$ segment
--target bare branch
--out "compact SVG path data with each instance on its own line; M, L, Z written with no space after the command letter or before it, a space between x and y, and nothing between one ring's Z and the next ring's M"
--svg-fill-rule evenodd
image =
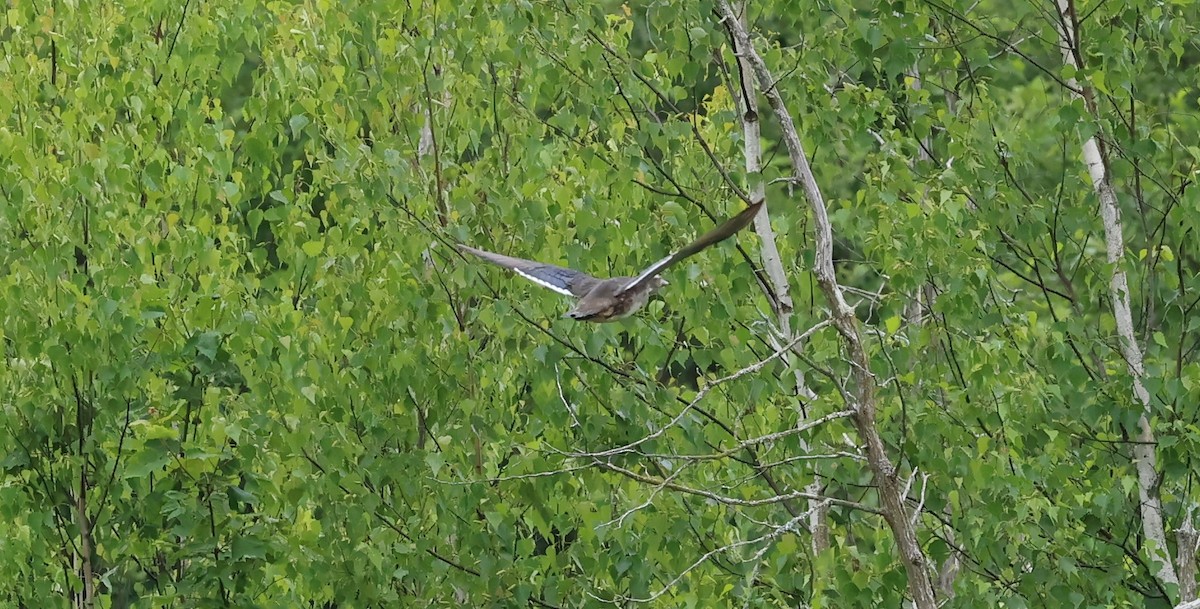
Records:
M913 525L915 526L924 508L926 494L928 483L929 475L923 473L921 476L922 485L917 507L913 510L912 521ZM914 476L916 475L916 471L914 468Z
M461 481L453 480L445 480L434 477L428 478L432 481L441 484L451 486L466 486L480 484L493 484L499 482L503 482L548 477L566 474L587 469L592 466L584 464L553 470L534 472L526 474L519 474Z
M636 506L625 511L618 517L597 525L593 528L597 530L615 524L619 527L624 523L625 519L634 513L651 505L654 499L660 494L663 489L683 472L687 468L687 464L674 470L668 477L664 479L664 484L656 485L646 500Z
M725 383L758 371L774 360L779 358L789 351L792 346L809 337L817 331L829 325L830 321L823 321L797 337L789 344L762 360L725 377L719 379L701 389L693 400L663 427L641 438L623 446L596 452L574 453L564 453L568 456L577 457L608 457L629 452L633 449L652 440L660 437L673 427L679 424L687 413L691 410L715 388Z
M561 381L561 375L557 363L555 364L556 380L556 387L557 387L560 399L566 408L572 419L574 427L582 427L580 421L578 420L575 406L568 401L564 394Z
M759 561L770 547L771 543L790 531L805 518L809 515L805 512L778 526L762 536L752 539L740 541L716 548L704 554L667 583L658 591L645 598L628 597L624 596L611 599L603 599L589 592L590 596L603 602L622 605L628 603L646 603L654 601L669 591L689 573L717 554L733 551L739 548L760 543L764 543L768 545L758 551L751 560Z
M793 456L777 461L762 464L764 468L771 468L789 464L797 461L829 459L839 459L844 458L858 461L862 461L866 459L860 454L842 451L837 452L816 454L798 455Z
M870 361L858 329L858 321L837 282L832 259L832 228L823 197L812 173L797 130L769 68L753 46L749 35L727 0L718 0L717 8L723 24L730 32L735 42L739 58L744 57L751 68L778 122L794 170L802 183L814 221L815 240L814 275L830 307L830 316L848 353L853 387L853 401L848 404L855 412L853 419L863 444L882 507L882 513L892 531L908 580L908 589L917 609L936 609L937 605L928 568L929 563L916 537L915 529L906 512L903 497L899 491L894 468L887 454L876 424L876 380L870 369Z
M740 499L721 495L707 490L699 489L668 481L661 478L640 474L605 461L595 460L593 465L621 474L631 479L648 484L658 485L677 491L702 497L721 504L742 507L752 507L782 503L795 499L809 499L826 500L832 503L875 514L883 515L880 510L863 504L852 501L814 495L806 491L795 491L766 498L758 499Z
M750 447L761 444L774 442L784 438L802 433L833 420L853 416L853 411L844 410L831 413L819 418L806 421L792 428L748 439L740 442L733 447L714 453L686 455L668 455L644 454L648 457L659 457L697 461L727 458ZM582 456L610 456L602 453L581 455Z

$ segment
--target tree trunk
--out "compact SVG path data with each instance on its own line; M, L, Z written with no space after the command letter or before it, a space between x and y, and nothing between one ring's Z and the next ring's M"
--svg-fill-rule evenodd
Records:
M1116 194L1108 175L1105 163L1097 139L1094 135L1083 144L1083 158L1099 201L1105 236L1108 263L1112 266L1112 276L1109 283L1109 293L1120 341L1121 351L1133 381L1133 392L1143 410L1137 422L1139 429L1132 449L1138 478L1139 501L1146 554L1153 562L1160 585L1178 585L1178 580L1167 550L1161 502L1157 492L1159 481L1155 449L1156 443L1150 421L1151 407L1150 396L1144 385L1143 354L1134 333L1126 271L1122 266L1124 250L1123 229ZM1075 68L1081 68L1078 29L1073 0L1057 0L1060 16L1058 26L1064 63ZM1067 81L1073 98L1082 100L1093 119L1098 119L1094 97L1089 89L1072 78Z
M762 58L753 47L748 33L727 1L719 0L717 4L724 25L731 33L739 60L747 61L779 122L794 170L805 191L814 220L815 242L814 273L831 310L831 318L840 335L850 361L853 403L848 405L854 411L853 420L866 454L886 520L890 527L908 577L908 586L914 605L920 609L935 609L937 605L928 568L929 563L917 541L914 523L905 509L901 487L876 426L876 379L870 368L870 362L862 341L854 311L846 302L841 288L836 280L832 259L832 228L821 193L809 166L801 141L772 74Z

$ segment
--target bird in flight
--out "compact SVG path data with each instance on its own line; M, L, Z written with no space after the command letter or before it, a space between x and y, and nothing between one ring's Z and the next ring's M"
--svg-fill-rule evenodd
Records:
M565 316L579 321L608 322L623 319L635 313L647 303L651 295L667 284L659 275L672 265L730 237L749 224L762 207L763 202L759 201L678 251L656 262L634 277L619 277L601 279L573 269L498 254L459 244L458 249L510 270L536 284L577 299L576 305Z

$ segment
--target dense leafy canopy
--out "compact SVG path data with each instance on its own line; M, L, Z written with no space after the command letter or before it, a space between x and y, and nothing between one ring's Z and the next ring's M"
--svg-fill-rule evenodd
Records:
M908 589L893 537L882 521L839 386L849 371L836 331L820 329L803 342L803 358L777 358L731 381L715 381L771 357L780 341L752 231L674 267L662 297L628 322L593 326L559 318L568 307L559 296L456 254L455 241L607 275L631 274L745 206L740 71L711 2L150 2L9 4L0 32L0 395L3 472L0 481L0 604L7 606L494 606L601 607L637 598L659 607L901 606ZM879 384L881 430L918 519L919 541L933 569L959 558L950 606L1165 606L1180 593L1156 579L1143 542L1130 441L1140 413L1113 326L1103 232L1080 144L1095 134L1103 141L1122 209L1133 312L1145 357L1170 543L1197 503L1195 454L1200 454L1200 232L1197 4L1185 2L1079 1L1081 68L1063 67L1053 3L957 2L751 3L747 22L790 107L831 210L838 276L855 301ZM771 116L763 111L768 207L796 305L791 324L802 331L825 319L827 307L812 279L811 220ZM812 551L802 492L816 479L829 504L830 547ZM1097 118L1065 88L1072 76L1096 91ZM791 366L802 367L815 399L798 390ZM801 433L788 432L820 416L830 420Z

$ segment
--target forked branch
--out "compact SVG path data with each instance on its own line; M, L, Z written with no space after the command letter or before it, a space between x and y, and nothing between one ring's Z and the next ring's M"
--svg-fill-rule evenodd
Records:
M730 30L740 58L748 62L780 126L793 168L805 192L814 221L815 239L814 274L830 308L830 318L840 334L850 361L853 420L863 445L882 506L882 512L891 529L908 577L908 586L914 605L920 609L933 609L937 606L929 571L929 563L916 538L915 527L905 508L903 492L876 425L877 400L876 395L877 380L871 371L869 358L864 346L854 311L847 303L834 273L832 253L832 228L823 198L810 167L799 136L774 77L762 57L755 49L748 33L727 0L718 0L717 6L723 26Z

